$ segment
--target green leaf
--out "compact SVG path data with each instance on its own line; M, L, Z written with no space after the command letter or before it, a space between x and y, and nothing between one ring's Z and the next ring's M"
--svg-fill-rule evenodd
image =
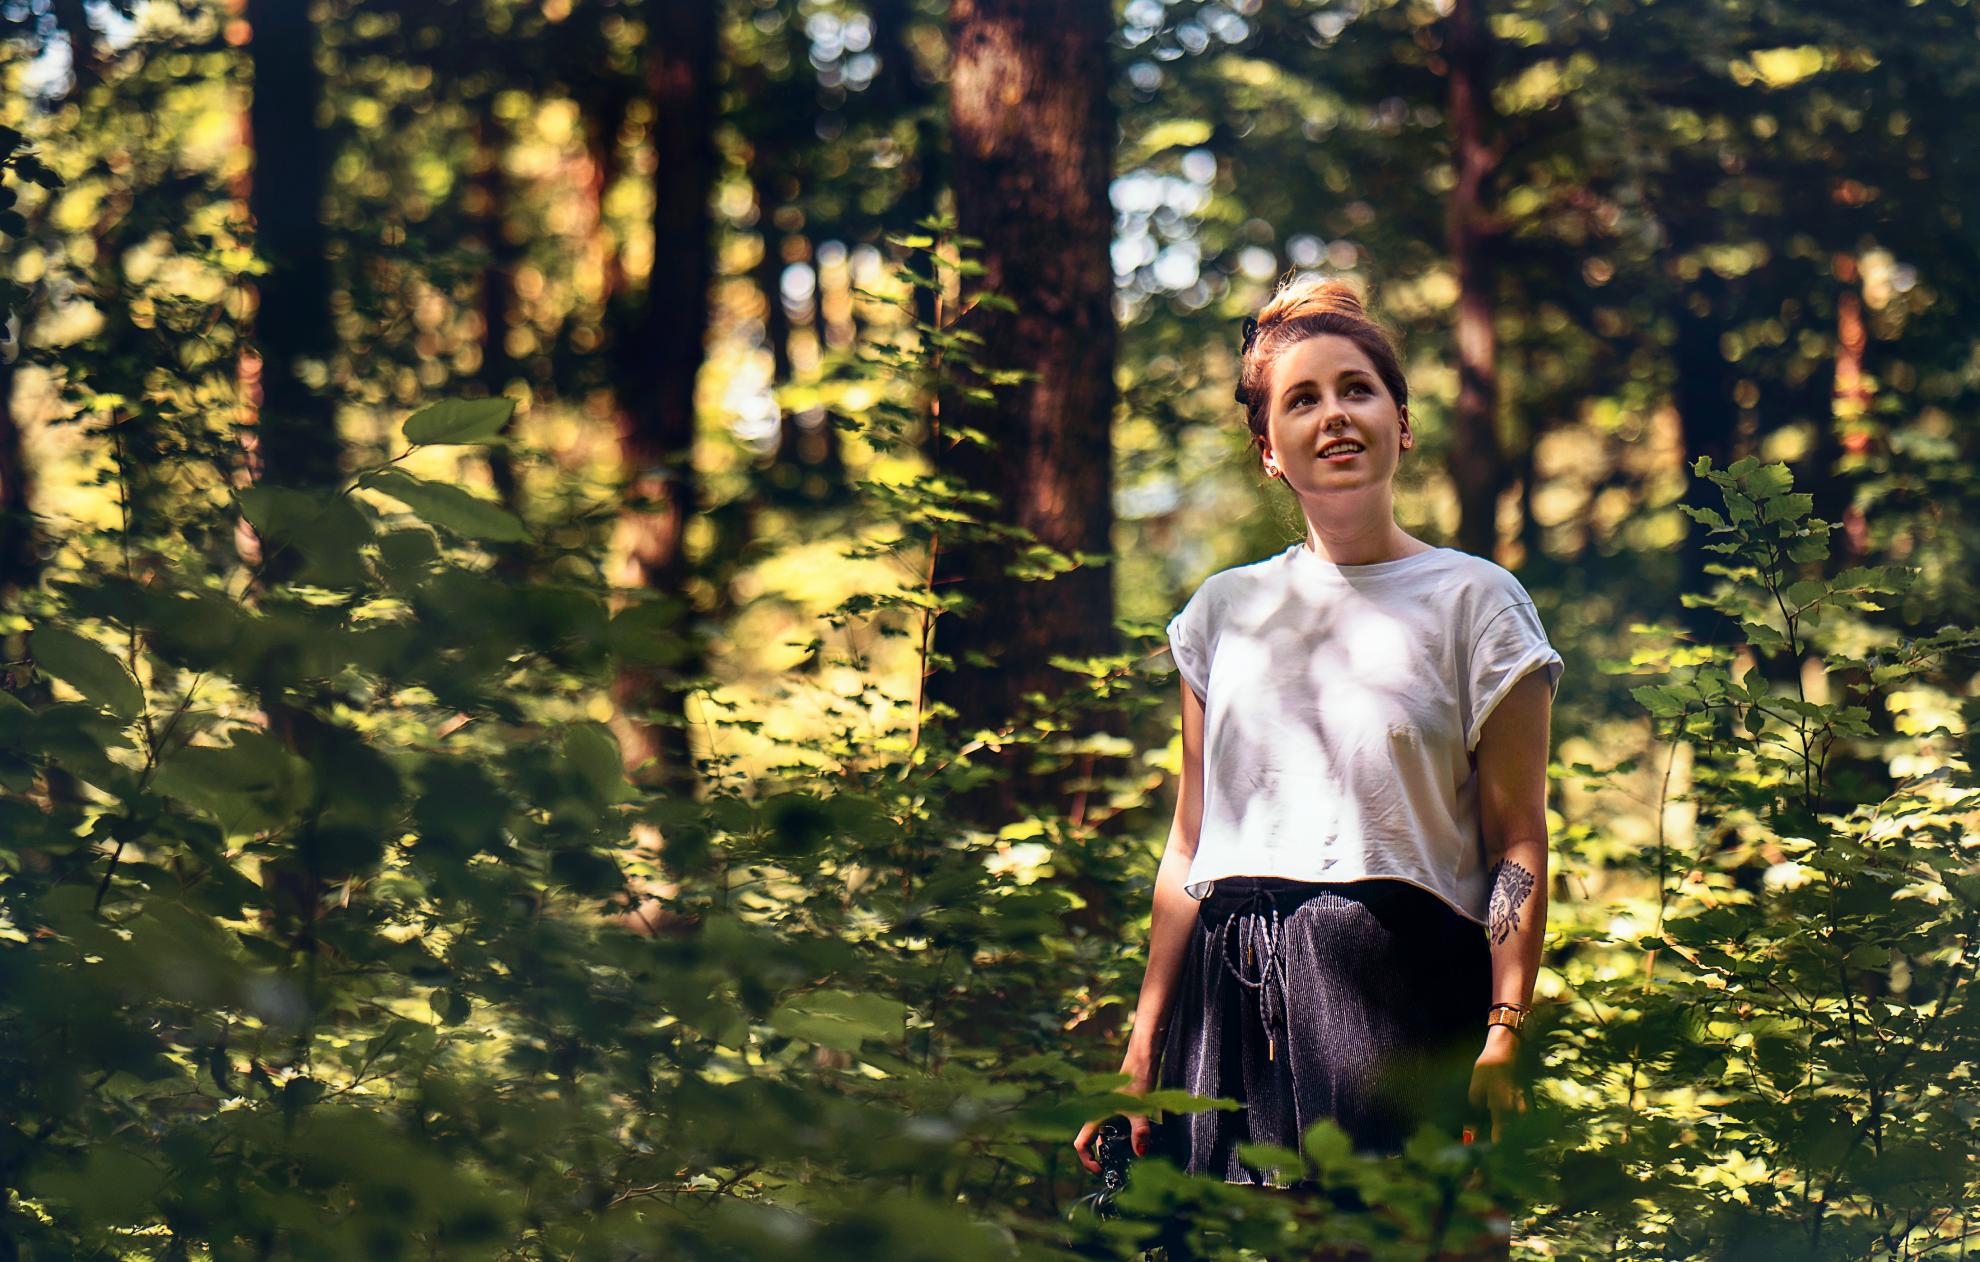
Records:
M250 833L286 822L302 809L310 798L315 778L308 762L286 751L278 741L258 731L236 731L229 746L193 745L171 751L152 779L158 791L182 801L213 818L229 833Z
M437 402L413 414L404 424L402 433L409 442L425 445L477 443L496 437L508 423L516 407L516 399L503 397L476 399L448 399Z
M293 547L309 564L301 577L327 586L353 588L365 586L368 579L359 551L374 539L369 510L346 496L263 484L247 488L238 493L242 511L270 551L277 547Z
M1746 633L1750 645L1757 650L1771 651L1789 648L1789 642L1782 632L1767 624L1756 622L1742 622L1742 627Z
M1661 717L1675 716L1682 711L1682 705L1666 688L1655 685L1644 685L1631 689L1631 695L1653 715Z
M587 722L574 725L565 732L562 744L564 757L570 768L601 803L629 801L639 796L624 776L622 753L611 731L604 724Z
M1769 522L1801 519L1809 514L1813 507L1813 495L1808 493L1795 493L1775 496L1767 499L1763 513L1763 520Z
M1804 563L1824 559L1830 555L1830 548L1825 535L1815 535L1796 539L1788 546L1787 553L1790 560L1799 563Z
M423 520L469 538L506 542L519 542L527 537L522 521L500 505L474 496L459 487L424 480L396 469L382 469L360 479L360 484L382 492L404 503Z
M898 1039L903 1029L905 1005L877 994L858 994L841 990L825 989L793 996L771 1014L769 1021L772 1028L785 1035L840 1050L855 1051L865 1039Z
M1213 1111L1240 1111L1245 1107L1242 1102L1222 1097L1196 1095L1187 1089L1177 1087L1156 1089L1134 1094L1151 1113L1158 1110L1171 1114L1190 1114Z
M1275 1182L1287 1181L1304 1174L1305 1164L1300 1152L1286 1147L1264 1143L1238 1142L1233 1148L1241 1163L1250 1169L1262 1173Z
M1792 484L1792 475L1785 464L1777 462L1754 469L1746 479L1742 489L1757 501L1771 499L1788 491Z
M72 1170L44 1166L30 1177L29 1194L62 1202L95 1222L108 1226L142 1220L155 1208L155 1201L169 1174L155 1153L147 1156L107 1141L91 1143L83 1165Z
M28 650L38 666L48 674L73 686L85 697L127 720L135 718L143 707L143 689L118 659L94 641L58 627L41 627L31 631Z

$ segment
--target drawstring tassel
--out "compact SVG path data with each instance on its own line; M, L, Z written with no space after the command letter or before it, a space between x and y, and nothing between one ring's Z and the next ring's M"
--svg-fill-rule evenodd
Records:
M1253 886L1248 903L1226 921L1219 942L1219 955L1224 967L1246 987L1259 992L1258 1006L1261 1023L1267 1036L1268 1061L1276 1060L1276 1033L1273 1026L1270 986L1276 975L1279 985L1281 1015L1284 1011L1284 997L1287 986L1285 963L1280 948L1281 920L1276 900L1265 886ZM1232 964L1233 953L1227 949L1228 938L1234 928L1244 940L1243 958L1246 970L1258 962L1253 937L1263 937L1264 959L1255 979ZM1269 921L1265 911L1258 908L1261 901L1269 910Z

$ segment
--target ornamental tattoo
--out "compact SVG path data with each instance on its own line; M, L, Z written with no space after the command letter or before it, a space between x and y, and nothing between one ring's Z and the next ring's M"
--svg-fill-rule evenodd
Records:
M1490 892L1488 911L1489 930L1493 945L1503 943L1520 924L1520 914L1535 886L1535 876L1522 866L1503 858L1492 870L1489 880Z

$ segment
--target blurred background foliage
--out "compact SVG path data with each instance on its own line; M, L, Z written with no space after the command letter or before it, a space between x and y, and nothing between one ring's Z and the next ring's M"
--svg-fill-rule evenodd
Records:
M1507 1208L1518 1258L1963 1258L1976 1225L1974 645L1980 25L1974 4L1419 0L0 0L0 623L8 667L0 730L0 1258L1258 1258L1353 1245L1380 1259L1458 1256ZM1397 483L1404 528L1514 568L1570 664L1554 719L1550 933L1527 1050L1534 1108L1490 1144L1425 1131L1401 1160L1362 1158L1329 1126L1259 1164L1303 1163L1325 1194L1296 1200L1139 1164L1113 1218L1095 1215L1070 1139L1110 1109L1180 752L1162 624L1206 573L1271 553L1304 532L1296 505L1258 470L1231 394L1238 322L1292 269L1353 277L1402 336L1418 442Z

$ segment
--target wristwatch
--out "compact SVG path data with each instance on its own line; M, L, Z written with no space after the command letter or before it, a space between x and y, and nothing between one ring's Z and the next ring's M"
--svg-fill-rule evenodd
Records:
M1530 1005L1508 1002L1494 1003L1488 1010L1487 1027L1503 1026L1518 1034L1522 1034L1522 1027L1531 1010Z

